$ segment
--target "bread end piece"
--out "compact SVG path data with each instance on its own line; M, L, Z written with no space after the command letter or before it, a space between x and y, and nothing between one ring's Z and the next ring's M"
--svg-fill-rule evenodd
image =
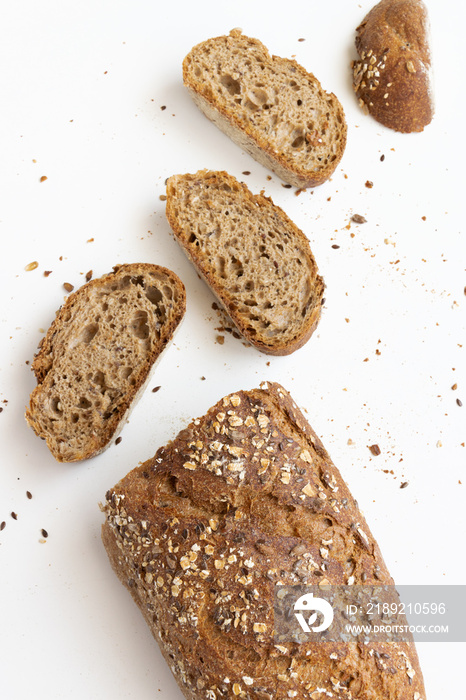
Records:
M32 365L38 384L31 394L25 417L37 435L44 440L58 462L74 462L94 457L108 447L111 440L117 437L133 408L150 380L157 361L168 344L185 313L186 299L184 285L174 273L164 267L143 263L117 265L111 273L87 283L69 295L41 342Z
M434 102L429 20L426 5L420 0L382 0L371 9L357 29L355 43L359 58L352 62L353 76L353 88L362 109L386 127L403 133L422 132L434 116Z

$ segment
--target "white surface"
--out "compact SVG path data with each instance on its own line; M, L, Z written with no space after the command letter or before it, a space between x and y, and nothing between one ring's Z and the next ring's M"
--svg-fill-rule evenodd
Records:
M282 382L303 409L357 498L397 583L464 584L466 430L464 172L464 117L466 104L459 55L466 15L463 3L429 2L434 48L437 112L433 123L421 135L400 135L382 127L359 110L350 85L354 30L372 3L340 0L331 3L258 1L163 3L146 0L17 1L3 4L0 32L0 168L1 296L0 429L1 433L0 520L7 523L0 535L0 697L10 700L29 698L182 698L134 603L112 573L100 540L101 515L98 506L108 488L226 393L270 379ZM163 357L153 382L161 391L147 390L122 434L122 442L88 463L60 466L26 424L22 415L35 381L27 364L64 297L63 282L79 286L90 268L98 277L118 262L158 262L177 272L187 287L188 310L175 342ZM161 197L167 175L204 168L226 169L256 192L264 189L306 233L327 285L325 309L318 330L305 347L288 358L269 358L226 333L223 346L215 341L221 321L211 307L213 299L171 237ZM262 40L275 55L294 56L343 102L349 127L347 152L330 182L297 196L232 143L196 110L181 82L181 61L194 43L237 27ZM430 700L457 696L463 680L464 646L426 643L418 646ZM354 212L367 217L366 225L349 223ZM367 445L378 443L382 453L374 458ZM30 261L39 261L36 271L24 271ZM41 544L41 527L50 534Z

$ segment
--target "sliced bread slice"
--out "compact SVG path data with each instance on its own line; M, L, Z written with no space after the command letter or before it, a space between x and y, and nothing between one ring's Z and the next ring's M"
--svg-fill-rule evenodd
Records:
M295 61L271 55L259 40L242 35L241 30L235 29L227 36L216 37L203 42L194 47L183 61L183 80L198 107L223 131L253 157L289 184L302 188L320 185L329 178L342 158L346 144L347 128L343 108L334 94L325 92L318 80Z
M68 296L42 341L32 365L38 384L31 394L29 406L26 411L26 419L37 435L45 440L54 457L60 462L71 462L90 458L104 450L119 432L150 378L154 364L172 337L185 312L186 302L184 285L172 271L156 265L141 263L116 266L113 272L89 282Z
M194 174L176 175L169 178L167 184L166 214L176 239L223 306L240 333L253 345L266 354L287 355L301 347L311 336L320 318L324 286L306 236L272 200L262 195L253 195L246 186L227 173L204 170Z

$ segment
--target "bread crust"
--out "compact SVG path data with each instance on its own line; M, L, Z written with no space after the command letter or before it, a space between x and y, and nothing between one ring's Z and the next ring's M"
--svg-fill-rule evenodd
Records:
M265 167L273 171L286 182L301 189L321 185L332 175L343 155L346 145L347 128L343 108L334 94L325 92L318 80L295 61L271 55L263 44L256 39L243 36L240 30L232 30L229 35L210 39L195 46L183 61L183 81L197 105L203 113L236 143ZM284 147L277 135L286 119L292 119L287 101L289 97L285 89L276 96L280 106L275 127L265 131L248 112L231 100L227 102L207 80L196 77L196 63L202 56L216 48L229 59L237 51L245 55L249 52L259 53L261 62L265 69L263 75L266 82L268 73L273 76L278 65L291 73L297 85L311 85L313 92L326 102L328 113L326 122L324 116L316 131L306 132L306 124L315 121L312 112L314 105L308 104L308 110L303 106L299 121L299 129L302 133L302 142L315 140L315 146L328 139L326 163L316 164L318 159L309 158L309 165L300 165L293 157L292 149ZM338 137L330 141L326 135L330 119L338 128ZM242 79L248 79L246 73Z
M68 296L39 345L39 349L32 363L32 368L38 384L32 392L25 416L27 421L39 437L43 438L56 460L60 462L73 462L91 458L99 454L109 446L110 441L118 436L137 402L151 378L161 354L171 340L184 315L186 307L186 295L183 283L173 272L164 267L147 263L116 265L111 273L90 281ZM58 409L51 409L51 401L66 403L64 397L55 386L55 365L67 360L68 354L81 344L86 355L86 366L88 371L102 373L102 382L106 373L115 369L101 366L97 345L81 340L88 326L98 326L97 311L91 306L86 310L86 297L96 298L101 291L111 296L110 287L125 278L130 279L144 279L146 283L164 284L171 289L172 301L164 299L167 308L171 302L172 309L166 308L166 323L156 320L156 307L146 300L140 303L141 313L148 314L148 335L150 346L142 362L136 367L130 367L132 378L123 396L118 396L106 409L107 416L96 406L85 406L92 414L91 422L92 428L81 427L84 439L75 444L72 439L71 428L69 438L54 430L59 416ZM77 367L79 356L64 367L73 385L75 375L80 374L80 391L85 398L98 394L90 376L83 376L82 368ZM123 340L107 327L95 336L99 346L104 345L112 351L115 358L124 355ZM126 313L124 304L120 304L116 311L117 316ZM64 414L65 426L69 424L70 418L66 411L59 411ZM74 408L75 416L79 416L80 409L78 405ZM112 383L110 377L105 377L105 382ZM115 360L115 367L120 366L121 362ZM76 321L76 331L72 325ZM149 315L152 311L154 320ZM123 329L126 322L123 318Z
M106 494L102 539L115 573L130 592L146 620L186 699L193 700L241 697L245 700L283 700L293 697L323 700L331 696L343 700L425 700L423 680L413 643L286 643L286 647L277 647L273 635L274 588L278 585L293 585L297 583L348 584L350 572L355 584L378 585L393 584L377 545L355 501L318 437L282 386L266 382L259 388L226 396L141 466L133 470ZM322 552L322 539L328 548Z
M353 62L353 86L362 108L379 122L387 127L403 133L420 132L431 122L434 114L434 104L432 80L432 69L428 15L426 5L420 0L383 0L371 9L357 29L355 42L359 59Z
M253 195L244 183L240 182L224 171L216 171L202 170L195 174L177 175L170 177L167 181L166 215L176 240L214 294L242 336L261 352L272 355L288 355L303 347L315 330L320 320L325 284L320 275L307 238L281 208L274 204L272 199L262 194ZM265 336L261 336L248 326L248 320L239 308L239 295L228 291L202 248L190 242L191 236L187 233L186 224L181 220L179 212L181 207L179 193L189 188L191 183L200 183L211 192L214 201L216 188L221 191L226 187L241 201L251 209L251 215L260 219L262 212L272 212L287 234L288 239L301 251L303 264L307 265L312 286L312 302L300 322L298 331L294 337L281 338L277 336L266 341ZM257 277L254 282L258 289L261 284L261 279ZM220 218L217 225L222 226ZM256 246L261 243L257 239Z

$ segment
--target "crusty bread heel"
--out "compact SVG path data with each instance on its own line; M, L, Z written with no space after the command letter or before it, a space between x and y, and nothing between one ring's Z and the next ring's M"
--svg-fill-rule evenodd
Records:
M353 87L362 109L383 125L396 131L407 133L420 132L431 122L434 114L434 104L429 21L426 5L420 0L383 0L370 10L356 31L356 47L359 58L352 62L353 76Z

